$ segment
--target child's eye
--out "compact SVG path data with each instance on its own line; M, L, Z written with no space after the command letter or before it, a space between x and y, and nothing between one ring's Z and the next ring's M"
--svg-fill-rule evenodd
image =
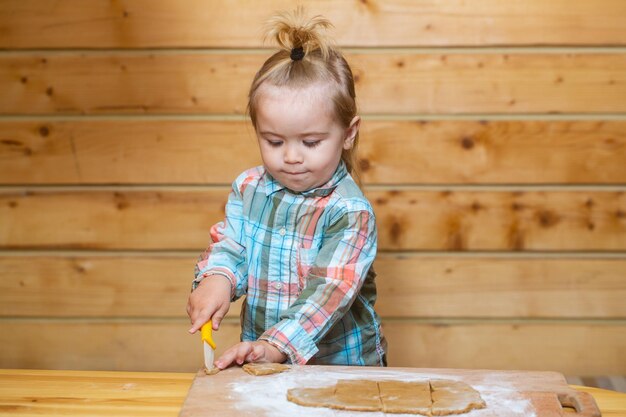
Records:
M317 146L321 143L320 142L319 140L315 141L304 141L305 146L312 148Z
M268 144L273 147L279 147L282 143L282 141L268 140L267 139Z

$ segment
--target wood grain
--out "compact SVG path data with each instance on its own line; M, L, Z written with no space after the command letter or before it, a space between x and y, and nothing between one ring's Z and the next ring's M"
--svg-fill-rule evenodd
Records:
M178 373L95 372L65 370L61 371L29 370L0 370L0 413L7 415L32 416L38 415L73 416L153 416L157 417L176 416L179 412L192 381L192 374Z
M196 373L118 372L57 370L11 370L0 370L0 409L13 415L26 416L49 414L65 416L75 416L113 415L120 417L153 416L158 417L173 417L177 416ZM626 409L626 401L624 394L613 391L588 387L573 387L578 391L591 393L601 410L604 417L623 417ZM59 397L67 398L67 392L74 393L73 401L59 401Z
M470 258L384 253L379 255L375 263L378 295L376 309L382 317L409 318L419 317L424 318L556 318L583 319L587 318L626 319L626 281L626 259L579 259L571 257L559 258L499 258L476 255ZM114 254L106 255L86 255L62 256L51 254L0 255L0 317L166 318L186 318L185 309L193 275L194 255L156 255L144 254L127 256ZM241 299L230 308L228 317L238 318L241 307Z
M625 45L626 34L622 18L626 12L626 8L620 0L581 1L577 2L528 0L522 6L493 0L473 0L471 4L458 0L439 2L435 0L368 2L342 1L307 1L306 6L311 15L322 14L331 20L336 28L333 32L340 44L352 46L374 46L538 45ZM265 1L262 7L253 7L244 0L231 1L228 8L217 1L190 0L182 4L173 0L151 1L149 9L139 0L116 1L92 0L87 4L79 0L67 0L45 3L35 0L4 0L0 8L0 48L72 48L77 47L100 48L166 47L262 47L262 23L275 11L293 9L294 3L286 0Z
M441 250L454 251L477 250L587 250L594 251L626 249L626 194L622 191L490 191L396 189L366 191L376 213L379 230L379 248L383 250ZM63 248L84 249L183 249L201 251L208 243L210 225L222 220L228 188L214 187L144 190L101 190L10 189L0 190L0 248L9 249ZM45 206L45 216L40 215Z
M473 114L477 113L512 114L539 113L617 113L626 111L626 55L618 53L448 53L382 52L346 53L354 74L360 111L364 114ZM4 92L0 101L0 113L17 115L34 114L245 114L248 89L255 73L269 54L178 51L166 54L142 51L123 53L110 52L94 53L24 53L0 55L0 91Z
M620 0L529 0L520 5L495 0L387 2L311 0L305 5L311 14L323 13L336 25L332 33L344 50L355 74L359 111L364 116L361 157L368 197L375 206L379 229L379 301L391 347L390 364L562 370L574 374L624 374L624 288L626 239L626 135L626 55L619 47L626 46L625 3ZM157 0L83 1L6 0L0 3L0 155L0 237L0 366L96 369L196 370L202 361L197 336L187 336L186 301L196 256L207 244L209 226L222 218L229 184L239 172L259 162L253 131L243 117L249 83L263 61L273 53L272 45L262 44L262 21L275 10L293 9L293 1L271 0L258 6L242 0L233 0L228 7L214 0ZM150 395L115 398L105 388L96 410L66 394L52 394L40 402L16 397L2 412L56 413L71 402L73 413L109 415L131 410L133 415L158 415L164 408L177 413L165 391L147 409L136 406ZM234 306L221 334L220 350L236 341L240 330L235 318L239 306ZM587 252L581 260L566 251Z
M389 341L389 366L432 367L442 367L482 369L554 370L570 375L589 373L594 375L611 374L625 374L626 364L623 360L623 352L626 347L626 329L623 324L545 323L490 323L429 325L406 322L402 323L389 323L383 328ZM598 354L602 359L594 357Z
M374 265L378 274L377 284L378 294L376 309L384 317L467 317L482 318L513 317L536 318L542 317L567 318L626 318L626 307L623 302L626 290L624 263L625 259L603 259L497 258L475 255L470 258L438 257L407 255L381 254Z
M364 182L368 184L557 184L626 184L626 122L607 120L581 121L472 121L450 120L438 121L366 120L362 122L359 150ZM261 163L254 131L250 123L245 121L157 120L92 119L59 121L0 121L0 184L229 184L243 170Z
M575 386L574 388L581 390L581 389L593 395L604 417L622 417L626 414L626 410L622 409L624 403L626 403L626 398L624 393L596 388Z
M431 191L389 190L366 193L374 205L379 226L379 245L384 249L433 250L538 250L542 251L559 250L619 250L626 245L626 221L624 217L626 197L623 192L547 191L490 192L486 191Z
M0 121L0 161L0 181L8 184L31 183L100 184L174 183L207 184L215 183L230 184L243 170L261 163L254 131L249 122L179 120L175 121L143 120L117 120L38 121Z
M228 189L215 190L173 192L154 191L108 192L83 190L60 192L21 192L5 194L0 217L2 233L5 237L5 248L13 246L9 241L26 239L25 244L19 243L16 247L25 248L32 246L61 248L66 247L106 249L115 248L137 248L154 249L167 247L182 249L192 242L191 247L198 250L209 243L208 229L214 219L222 218ZM46 216L39 216L42 202L46 207ZM165 213L169 218L161 217Z
M3 348L0 357L0 368L63 369L108 370L181 372L197 371L203 365L203 355L202 344L199 332L193 335L187 333L190 325L188 320L122 320L116 321L79 319L73 320L25 320L0 320L0 344ZM216 359L229 347L238 342L241 329L238 321L229 320L222 323L219 330L213 333L213 338L217 346Z
M384 330L389 342L389 366L440 367L486 369L554 370L569 375L589 374L593 375L624 374L626 370L622 355L626 345L626 329L623 322L610 323L570 322L555 321L545 322L453 322L385 321ZM199 335L189 335L187 321L159 321L21 320L1 320L0 325L0 345L4 347L0 360L0 367L62 369L181 371L196 371L203 362ZM238 341L240 329L237 322L227 321L215 336L219 353Z

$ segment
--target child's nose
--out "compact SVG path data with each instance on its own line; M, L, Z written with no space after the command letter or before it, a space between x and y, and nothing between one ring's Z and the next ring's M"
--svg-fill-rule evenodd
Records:
M289 145L285 147L284 158L285 163L293 164L302 162L302 155L297 146L293 145Z

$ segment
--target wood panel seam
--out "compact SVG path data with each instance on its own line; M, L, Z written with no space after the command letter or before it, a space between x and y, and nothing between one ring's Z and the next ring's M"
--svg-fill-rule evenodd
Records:
M420 121L424 120L431 121L622 121L626 120L626 113L622 112L612 113L608 112L586 113L567 112L559 113L486 113L412 113L408 114L398 113L360 113L361 118L365 121ZM244 115L223 113L208 113L204 114L182 113L126 114L122 113L96 114L81 115L68 113L46 114L18 114L0 113L0 122L55 121L146 121L236 121L249 122L248 117Z
M486 251L476 250L452 251L402 250L382 249L378 251L379 257L391 258L395 257L406 258L453 258L488 259L492 258L499 259L539 259L543 260L574 259L590 259L595 260L626 259L626 251L535 251L531 250L519 251ZM26 249L0 249L0 258L19 256L29 257L36 256L63 257L148 257L195 258L206 248L198 248L198 250L186 249L177 250L173 249L136 250L126 249L110 249L104 250L82 249Z
M382 316L383 328L386 323L406 323L439 326L465 326L489 324L494 325L527 325L578 324L626 326L626 317L608 318L564 318L540 317L534 318L504 317L493 317L467 318L463 317L453 318L435 318ZM59 317L37 316L22 317L12 316L0 316L0 324L4 322L35 323L89 323L146 324L173 323L183 325L188 324L189 320L181 317L152 317L148 316L126 317ZM239 318L233 317L225 317L222 322L223 325L234 325L239 326L240 322Z
M395 47L391 46L377 47L343 47L339 44L339 49L345 54L362 54L381 53L396 54L401 53L421 55L442 53L459 55L480 53L485 54L534 54L538 53L555 54L560 53L564 54L571 53L583 54L606 53L626 53L626 47L621 45L611 46L565 46L561 45L549 46L474 46L426 47ZM188 54L223 54L232 55L239 54L262 55L272 55L278 48L242 48L198 47L180 48L164 47L108 48L23 48L15 49L5 48L0 50L0 57L4 56L34 54L40 54L44 53L52 55L73 54L100 55L114 53L122 55L139 54L152 54L157 53L165 55Z
M389 191L393 190L414 191L479 191L508 193L518 191L571 191L626 192L626 184L531 184L458 184L450 183L446 184L366 184L362 187L364 191ZM0 193L31 192L50 192L48 193L73 191L90 192L117 192L168 191L176 192L224 190L225 200L231 184L174 184L169 184L87 184L83 185L73 184L22 184L14 185L6 184L0 185Z

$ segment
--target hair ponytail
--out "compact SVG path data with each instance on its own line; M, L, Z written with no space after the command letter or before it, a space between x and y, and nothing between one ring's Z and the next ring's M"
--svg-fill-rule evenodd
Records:
M315 16L309 19L307 18L303 7L299 6L293 13L283 12L277 14L271 17L266 23L266 32L264 38L264 44L268 39L272 39L284 50L290 52L296 48L303 48L305 56L315 50L319 50L323 60L328 60L332 44L331 38L327 36L326 31L333 27L332 23L321 15Z

